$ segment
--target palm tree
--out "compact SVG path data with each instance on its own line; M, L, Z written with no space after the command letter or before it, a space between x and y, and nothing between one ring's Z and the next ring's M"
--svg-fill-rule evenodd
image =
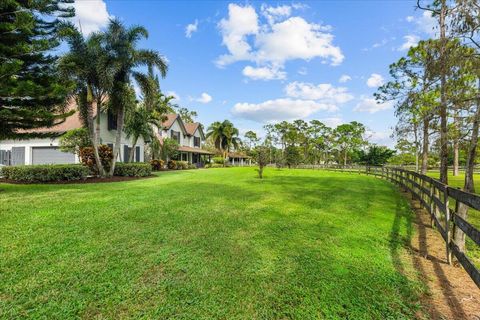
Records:
M98 153L98 148L100 132L99 116L97 116L97 129L94 128L93 115L93 105L96 101L97 115L99 115L102 102L109 87L108 77L104 71L102 62L105 57L105 51L103 51L100 45L98 33L86 38L70 23L62 23L60 27L60 35L68 41L70 51L59 60L59 67L62 73L74 82L75 86L71 92L72 96L71 98L75 98L79 109L80 116L86 128L93 147L96 164L100 176L104 176L105 172Z
M110 169L110 175L113 175L115 165L120 149L121 139L121 135L123 131L125 114L126 109L129 103L128 94L132 77L141 86L146 87L149 80L148 76L138 71L138 67L146 66L150 68L155 68L159 70L162 77L165 77L168 69L166 59L156 51L137 48L138 42L143 38L148 38L148 32L144 27L138 26L126 28L119 20L115 19L110 21L106 32L101 35L101 40L105 49L108 53L108 57L105 61L105 67L111 70L112 80L113 85L109 91L109 109L116 113L117 123L117 128L113 159Z
M238 138L239 133L238 129L234 127L233 123L228 120L224 120L222 123L218 121L214 122L209 126L208 131L206 135L207 139L211 137L213 141L216 148L221 152L225 160L228 152L233 148L238 148L240 141L239 136Z
M131 110L127 112L124 131L125 131L127 138L132 138L132 145L130 155L128 162L133 162L134 153L135 147L139 138L142 137L146 141L153 141L155 138L154 127L160 127L161 121L158 113L147 109L145 104L139 104Z

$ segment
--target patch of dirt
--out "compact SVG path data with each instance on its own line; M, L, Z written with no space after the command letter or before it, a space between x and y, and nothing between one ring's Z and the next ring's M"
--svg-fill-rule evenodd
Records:
M457 319L480 320L480 290L459 263L454 260L451 266L447 263L446 252L446 244L439 232L432 228L429 213L421 207L420 201L415 200L410 200L413 209L415 213L415 217L412 222L417 232L413 235L411 243L411 262L429 291L428 295L423 298L423 304L432 319ZM411 198L409 193L404 192L405 197Z
M93 177L89 177L85 180L65 181L38 182L31 182L33 183L25 182L21 182L5 179L0 179L0 183L19 184L75 184L98 183L104 183L117 182L134 180L147 179L157 177L152 175L145 177L132 177L120 176L116 176L105 178Z

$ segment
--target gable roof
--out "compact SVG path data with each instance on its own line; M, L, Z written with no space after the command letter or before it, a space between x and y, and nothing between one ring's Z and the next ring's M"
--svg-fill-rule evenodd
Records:
M57 124L50 127L44 127L32 129L24 130L20 130L17 132L24 133L56 133L61 134L73 129L77 129L83 127L83 124L79 114L78 107L76 102L73 98L69 100L65 109L65 112L69 112L75 109L75 113L68 117L63 121ZM96 105L94 102L93 111L93 117L96 117Z
M183 133L183 134L187 134L187 131L184 123L181 118L178 114L167 114L166 116L166 120L162 122L162 130L166 130L170 129L173 124L177 121L182 129Z
M198 130L202 139L205 139L205 137L201 124L198 122L194 122L196 123L185 123L185 127L188 135L193 136L197 130Z

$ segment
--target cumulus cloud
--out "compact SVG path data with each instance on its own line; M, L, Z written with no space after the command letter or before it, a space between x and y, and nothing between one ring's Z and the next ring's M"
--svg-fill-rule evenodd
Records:
M166 96L171 96L175 98L173 99L177 101L181 100L180 95L179 95L174 91L167 91L166 94Z
M422 15L414 17L415 16L408 16L406 17L406 21L412 23L416 26L417 31L424 33L431 37L436 37L438 32L438 22L436 18L431 15L433 14L429 11L423 11Z
M380 86L384 84L384 78L379 74L373 73L367 80L366 84L369 87L375 88Z
M242 74L245 76L253 80L266 80L281 79L285 79L286 77L286 72L282 71L278 68L265 66L266 67L257 67L247 66L243 69Z
M340 116L336 116L334 117L330 117L318 119L327 126L331 128L335 128L340 125L345 123L345 121Z
M242 118L262 123L296 119L301 118L305 118L319 111L337 111L336 105L320 103L312 100L305 100L285 98L280 99L270 100L256 104L254 103L238 103L233 106L232 113L235 115Z
M393 102L387 102L381 103L377 102L374 98L372 98L365 96L361 96L360 98L360 102L355 106L354 111L359 112L367 112L371 114L381 111L392 109L393 105Z
M198 21L197 19L193 22L195 23L188 24L185 29L185 35L187 38L191 38L192 34L198 30Z
M107 25L110 19L115 18L108 13L106 3L102 0L76 1L72 4L75 10L75 17L72 18L77 27L81 29L81 31L84 35L88 35L91 33L99 30Z
M338 46L333 45L334 36L330 33L331 27L308 22L299 16L291 16L292 7L288 6L271 7L267 6L262 6L261 12L268 22L262 24L255 8L249 5L242 6L235 4L228 4L228 17L221 20L218 26L222 35L222 42L229 52L221 56L215 61L219 68L238 61L247 61L256 63L258 67L275 66L282 70L286 61L298 59L309 60L316 58L320 58L322 62L337 65L343 61L344 57L341 50Z
M194 100L201 103L206 104L212 101L213 99L209 94L204 92L204 93L201 94L200 97L199 97L195 99Z
M397 49L400 51L408 50L409 49L417 45L420 39L418 36L414 35L407 35L403 37L404 39L404 43Z
M389 147L393 147L393 141L391 137L392 132L386 131L377 131L367 130L365 133L367 140L378 145L381 145Z
M343 75L339 78L339 82L342 83L344 83L350 81L352 79L351 76L345 74Z
M294 98L298 98L308 100L316 100L325 104L342 104L347 102L353 99L353 95L349 93L347 88L343 87L335 87L329 83L325 83L316 85L309 83L297 82L293 82L288 84L285 88L285 92L287 96Z
M306 68L304 67L300 68L297 72L298 74L303 75L307 75L308 72Z

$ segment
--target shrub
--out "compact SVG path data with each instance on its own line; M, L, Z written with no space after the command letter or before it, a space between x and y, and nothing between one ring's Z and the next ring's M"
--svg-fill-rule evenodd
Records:
M78 164L56 164L54 165L37 165L7 166L1 168L1 173L3 177L9 180L20 182L25 182L29 183L38 182L71 181L80 180L85 180L89 172L89 168Z
M188 167L188 169L197 169L197 166L194 164L189 164Z
M207 164L206 163L205 168L223 168L224 166L220 164L214 163L209 163L211 164Z
M183 170L188 169L188 162L184 161L177 161L177 169L179 170Z
M153 171L159 171L163 169L164 166L164 162L165 161L161 160L154 159L150 161L150 165L151 165Z
M223 157L213 157L212 160L214 164L220 164L224 165L226 161Z
M176 161L174 160L169 160L167 163L167 168L171 170L175 170L177 167Z
M80 149L80 159L82 163L90 168L91 172L97 174L98 172L96 165L93 147L85 147ZM110 168L110 164L113 157L113 151L109 146L105 145L99 145L98 148L99 156L101 160L103 167L107 172Z
M119 163L115 164L114 175L117 176L141 177L150 176L152 171L152 166L148 163Z

